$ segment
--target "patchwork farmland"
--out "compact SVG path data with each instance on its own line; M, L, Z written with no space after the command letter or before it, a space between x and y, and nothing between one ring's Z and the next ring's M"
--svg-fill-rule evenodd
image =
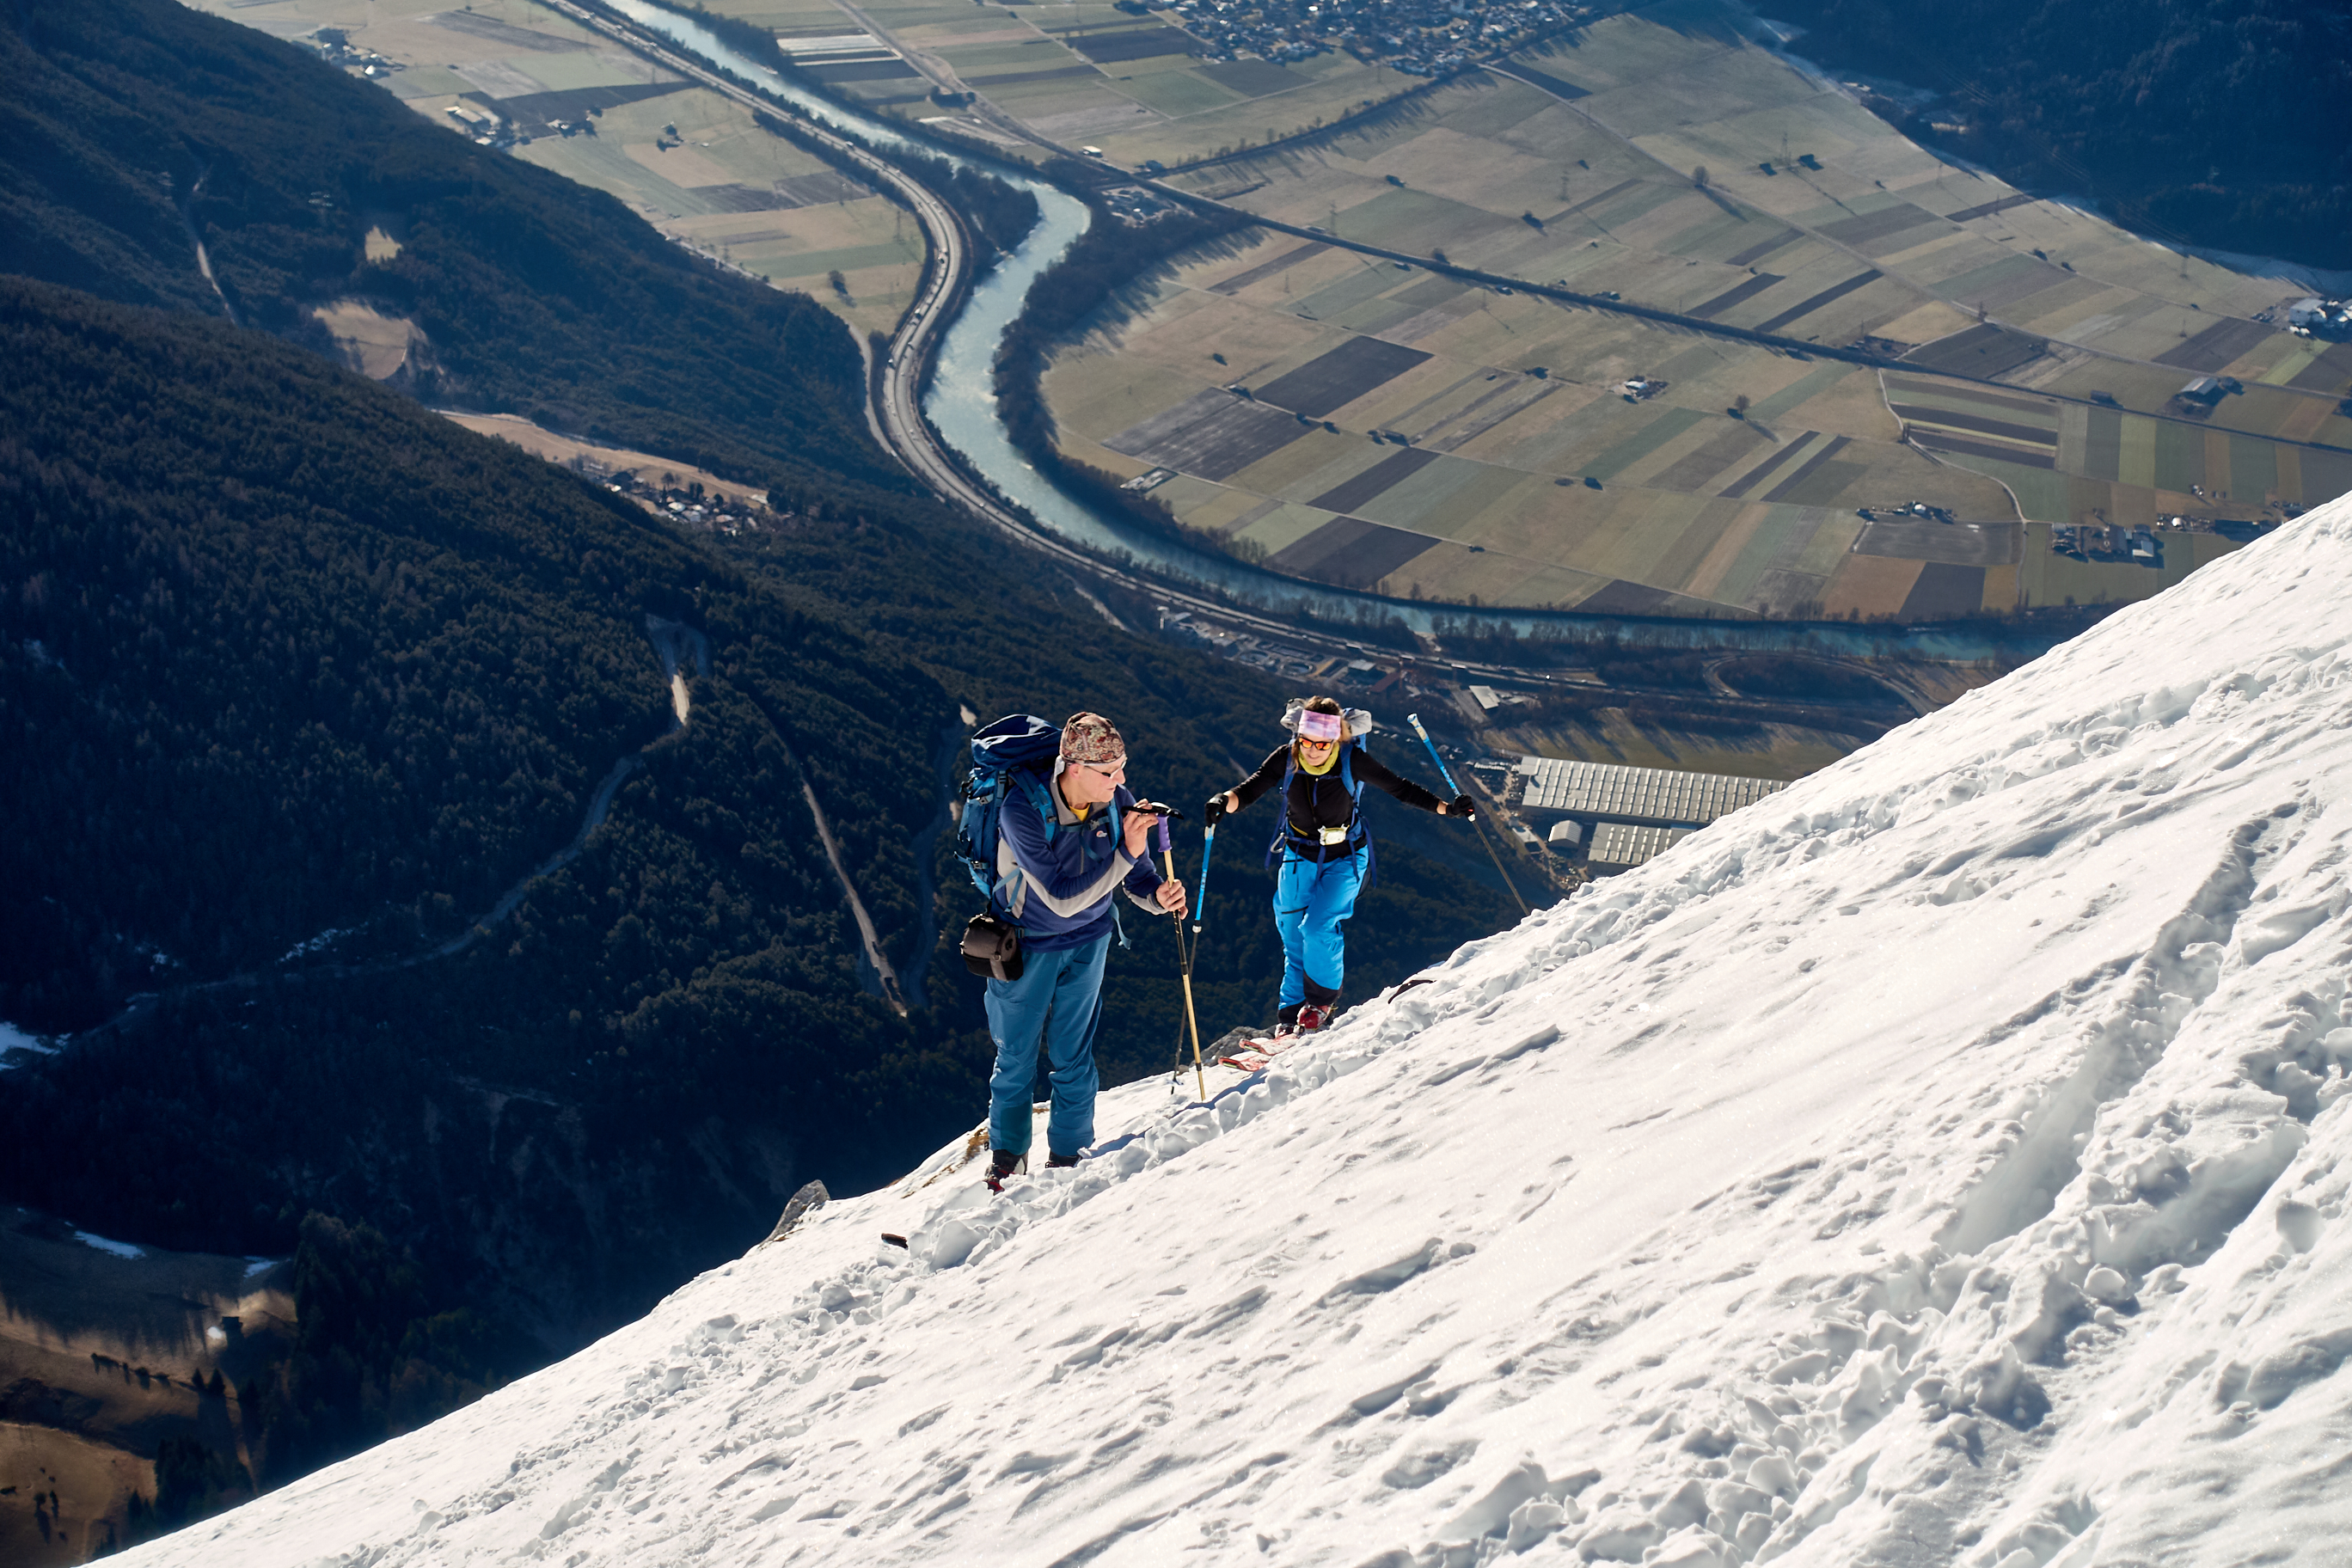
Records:
M717 0L711 9L770 28L796 63L835 93L867 108L926 121L995 142L1013 156L1044 156L1022 131L1066 146L1099 143L1116 160L1183 162L1328 121L1416 86L1412 79L1344 54L1327 53L1283 63L1254 58L1208 60L1206 46L1166 14L1137 16L1103 0L1046 5L974 4L972 0ZM977 113L950 100L963 93L975 94L995 113ZM1018 123L1010 133L997 114Z
M1780 52L1771 26L1717 0L1662 0L1432 86L1344 54L1215 61L1172 12L970 0L722 0L715 8L771 29L800 67L838 96L1037 156L1084 142L1119 163L1171 165L1167 184L1278 224L1171 263L1057 356L1045 387L1068 454L1149 488L1187 526L1285 574L1410 598L1676 616L1919 620L2144 597L2292 511L2352 489L2352 346L2288 334L2281 307L2305 289L2177 253L1937 160ZM236 20L297 37L331 26L406 67L384 82L426 114L488 110L538 132L517 153L617 195L676 238L820 299L863 331L893 325L919 271L920 238L896 209L753 125L740 110L594 39L527 0L435 12L422 0L234 0ZM347 310L354 358L397 360L404 326Z
M1242 255L1177 258L1135 312L1065 350L1047 381L1066 450L1119 475L1175 470L1152 490L1185 522L1281 571L1410 597L1666 614L1918 619L2145 597L2292 511L2352 489L2352 347L2290 336L2279 307L2306 289L2175 253L1942 163L1751 37L1757 23L1721 5L1675 0L1598 22L1560 46L1455 81L1368 124L1177 176L1174 183L1286 225ZM1452 274L1454 268L1574 291L1592 309ZM1900 363L1890 370L1811 356L1804 345L1855 346ZM1780 348L1709 332L1717 325L1787 339ZM1609 310L1617 300L1680 317L1662 322ZM2201 400L2181 395L2201 374L2226 388Z
M1073 454L1121 472L1177 471L1155 490L1186 521L1280 571L1404 596L1640 614L1819 616L1971 613L2014 593L2023 531L2001 485L1909 446L1870 368L1800 358L1479 288L1329 248L1276 238L1242 257L1179 268L1147 311L1060 359L1047 384ZM1917 500L1957 521L1934 523L1927 555L1892 553L1858 507L1892 509Z

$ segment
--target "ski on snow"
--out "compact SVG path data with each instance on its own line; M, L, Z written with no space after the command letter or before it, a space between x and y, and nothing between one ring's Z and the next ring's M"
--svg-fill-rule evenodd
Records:
M1318 1034L1320 1030L1279 1037L1243 1037L1234 1043L1234 1036L1243 1033L1237 1030L1211 1046L1218 1064L1231 1066L1248 1073L1262 1070L1276 1057ZM1434 976L1416 975L1383 992L1378 999L1383 1004L1392 1002L1405 992L1431 983Z
M1307 1037L1299 1034L1279 1038L1255 1038L1246 1040L1217 1058L1221 1064L1229 1065L1246 1072L1255 1072L1264 1069L1273 1058L1297 1045Z

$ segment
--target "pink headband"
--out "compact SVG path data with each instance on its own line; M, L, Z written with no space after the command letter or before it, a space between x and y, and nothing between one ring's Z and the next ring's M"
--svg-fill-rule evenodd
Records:
M1342 716L1311 710L1302 710L1297 718L1297 733L1302 741L1336 742L1342 738L1344 727Z

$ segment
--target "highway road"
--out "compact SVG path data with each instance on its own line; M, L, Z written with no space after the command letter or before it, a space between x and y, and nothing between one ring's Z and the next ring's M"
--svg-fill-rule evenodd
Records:
M1006 508L950 456L920 412L920 395L929 363L971 278L974 263L971 237L959 215L929 188L887 160L811 121L789 104L751 89L714 71L652 33L568 0L542 0L551 7L665 68L757 111L791 119L796 132L854 165L869 184L892 194L918 217L929 256L914 300L896 328L870 390L883 438L895 456L930 489L1076 568L1118 580L1124 575L1053 538Z
M892 192L915 213L931 254L915 300L891 339L872 395L887 448L929 489L1084 578L1098 579L1290 644L1337 655L1368 652L1363 646L1117 567L1067 543L998 498L947 449L920 411L921 390L932 354L971 278L974 260L971 238L958 213L921 183L875 153L801 116L793 106L738 84L652 33L568 0L542 0L548 5L649 59L751 109L792 119L796 131L854 163L867 182ZM1529 680L1527 672L1507 666L1447 665L1455 675L1517 684Z
M891 338L869 392L885 445L929 489L1066 569L1081 586L1087 580L1106 582L1260 636L1328 656L1399 656L1192 590L1111 563L1069 543L1005 502L944 445L921 411L921 394L932 357L973 275L972 240L959 214L925 184L885 159L807 118L794 107L719 74L653 32L569 0L541 2L646 58L742 105L792 121L796 132L849 163L875 187L891 192L915 214L929 246L929 258L914 300ZM1555 679L1512 666L1416 658L1415 661L1458 680L1538 687ZM1228 209L1265 225L1370 254L1391 256L1385 250ZM1667 313L1540 289L1607 310L1636 315ZM1162 185L1165 194L1200 205L1223 205ZM1721 334L1751 336L1693 320L1686 325ZM1070 151L1032 135L1037 144L1066 154Z

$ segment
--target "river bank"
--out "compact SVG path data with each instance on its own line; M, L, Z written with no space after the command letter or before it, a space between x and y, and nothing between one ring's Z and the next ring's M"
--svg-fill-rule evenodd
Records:
M1417 634L1435 634L1439 622L1474 621L1486 629L1525 637L1612 637L1642 646L1706 646L1768 652L1806 647L1859 657L1905 657L1959 662L2031 658L2078 629L1972 624L1885 626L1513 612L1407 601L1310 584L1174 542L1142 527L1101 515L1055 487L1015 446L1000 416L993 373L1000 345L1023 315L1031 289L1066 256L1094 219L1087 205L1057 186L1005 165L990 163L983 172L1034 196L1041 218L1024 242L974 282L937 342L935 365L920 409L929 426L961 463L1043 531L1107 564L1277 617L1306 616L1332 625L1393 620ZM879 153L939 158L965 168L983 166L799 86L693 20L646 0L605 0L611 10L824 125L850 132Z

